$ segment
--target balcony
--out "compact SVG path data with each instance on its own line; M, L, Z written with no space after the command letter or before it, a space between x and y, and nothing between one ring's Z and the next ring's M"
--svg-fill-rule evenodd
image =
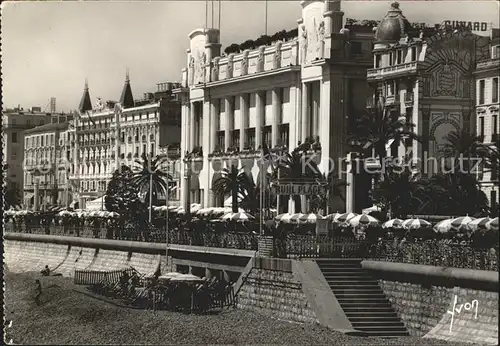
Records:
M413 107L414 99L414 93L410 92L406 92L404 100L405 106L407 108Z
M385 100L385 106L393 106L399 103L399 101L396 96L397 95L389 95L391 96L387 96Z
M418 65L417 62L413 62L409 63L401 64L381 68L369 69L367 72L367 80L374 79L383 79L386 77L392 78L399 75L403 75L416 74Z

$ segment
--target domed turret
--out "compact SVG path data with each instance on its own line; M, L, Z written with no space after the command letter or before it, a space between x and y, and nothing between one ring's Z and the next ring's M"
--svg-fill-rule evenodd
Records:
M380 23L375 32L375 41L379 43L386 42L390 43L393 42L397 42L403 37L407 35L411 27L409 22L402 13L398 2L393 2L390 9L384 18Z

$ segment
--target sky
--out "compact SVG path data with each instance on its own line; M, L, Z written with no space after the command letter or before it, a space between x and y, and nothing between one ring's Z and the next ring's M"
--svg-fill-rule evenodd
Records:
M140 98L144 92L156 91L156 83L180 80L181 70L186 64L186 50L189 46L188 34L197 28L205 27L207 1L178 1L140 1L126 2L114 1L2 2L1 40L2 44L2 91L4 108L41 106L43 110L48 107L50 97L57 97L57 111L68 111L77 109L87 77L93 103L99 97L105 100L119 100L128 67L134 98ZM400 7L410 22L440 23L445 20L461 20L493 23L493 27L499 27L499 1L410 1L400 0ZM255 39L265 32L265 1L247 1L234 0L221 2L220 26L222 49L233 43L241 43L248 39ZM297 21L301 16L300 0L290 1L268 1L268 34L284 29L289 30L297 27ZM342 7L344 18L381 20L390 6L391 1L352 1L343 0ZM218 10L216 2L214 8L214 26L218 27ZM208 26L211 27L211 2L208 2Z

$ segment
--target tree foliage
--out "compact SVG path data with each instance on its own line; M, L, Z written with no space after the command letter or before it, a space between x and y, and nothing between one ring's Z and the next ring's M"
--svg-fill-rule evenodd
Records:
M230 195L232 199L232 210L234 213L238 212L238 195L246 196L248 191L251 187L252 183L248 176L242 169L238 169L235 165L231 165L230 169L224 168L221 173L221 177L216 180L213 185L213 191L217 194L223 196Z
M130 167L124 165L113 173L112 177L107 187L105 198L105 205L107 210L116 212L129 218L133 218L142 213L144 213L146 207L139 197L139 189L132 183L134 176Z
M154 158L150 158L143 154L142 160L136 160L134 163L134 169L133 176L131 183L136 186L136 187L141 194L145 196L144 202L149 206L150 196L150 184L152 181L152 199L153 205L158 205L158 195L168 193L169 189L169 182L173 179L167 172L163 171L164 166L167 162L167 157L159 155Z

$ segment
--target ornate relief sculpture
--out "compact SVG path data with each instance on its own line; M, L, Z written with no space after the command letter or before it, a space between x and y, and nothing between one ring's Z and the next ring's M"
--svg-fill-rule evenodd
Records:
M212 81L218 81L219 73L219 58L215 58L217 59L214 59L212 70Z
M198 81L203 83L204 81L205 83L206 69L206 54L204 51L201 55L198 64L199 62L199 77Z
M324 47L325 29L325 25L324 21L321 21L318 27L317 33L318 39L316 50L317 52L317 57L321 59L324 57Z
M301 58L301 62L303 65L306 61L307 52L308 42L308 35L306 30L305 25L301 25L300 38Z
M194 66L195 60L193 56L191 56L189 60L188 69L188 84L191 85L194 83Z
M262 72L264 69L264 47L263 47L259 49L258 60L258 64L257 68L258 72Z
M243 58L241 64L241 75L246 75L248 72L248 52L246 52L243 54Z
M234 55L230 54L228 58L227 67L226 79L227 78L231 78L233 75L233 59Z
M279 43L277 44L276 45L275 50L273 58L273 68L276 69L281 67L281 44Z

